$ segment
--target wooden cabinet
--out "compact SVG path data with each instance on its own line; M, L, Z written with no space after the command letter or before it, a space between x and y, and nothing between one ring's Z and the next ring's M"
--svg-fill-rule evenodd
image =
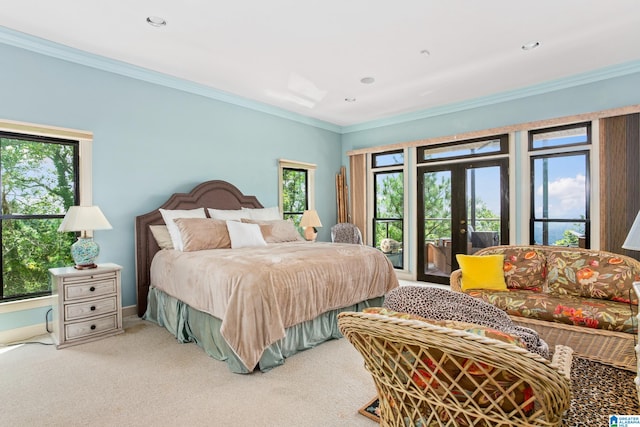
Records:
M73 267L53 268L49 270L51 278L52 294L56 296L56 301L53 305L53 337L58 348L79 344L122 333L121 288L121 266L114 264L99 264L97 268L82 270L78 270Z

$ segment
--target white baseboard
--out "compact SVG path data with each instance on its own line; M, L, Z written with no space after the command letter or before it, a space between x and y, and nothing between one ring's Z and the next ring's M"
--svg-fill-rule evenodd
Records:
M136 315L137 317L137 307L136 305L132 305L132 306L123 307L122 310L122 316L125 317Z
M18 328L11 329L4 331L0 331L0 343L5 345L13 343L27 341L34 337L49 334L46 330L46 323L41 323ZM137 315L137 305L122 307L122 316L124 317ZM51 321L49 326L51 327Z
M0 331L0 344L10 344L18 342L22 342L27 341L35 337L44 335L48 334L46 330L46 324L44 323L37 324L18 328L16 328L4 331Z

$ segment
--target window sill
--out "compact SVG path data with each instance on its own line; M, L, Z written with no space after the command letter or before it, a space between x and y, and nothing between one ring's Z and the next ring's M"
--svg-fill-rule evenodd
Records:
M50 295L46 296L22 300L0 303L0 314L20 311L43 307L51 306L54 301L54 296Z

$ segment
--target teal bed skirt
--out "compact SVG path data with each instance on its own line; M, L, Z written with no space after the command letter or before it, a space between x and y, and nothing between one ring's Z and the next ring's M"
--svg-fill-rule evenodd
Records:
M226 342L220 333L221 320L203 312L193 309L181 301L154 288L150 288L148 298L147 309L143 318L164 327L177 338L180 343L196 342L209 355L218 360L226 362L230 370L235 373L250 373ZM265 372L284 363L285 359L300 351L312 348L325 341L342 337L337 324L337 315L343 311L360 311L365 308L382 306L385 297L377 297L343 308L327 312L313 319L285 329L286 336L272 344L264 351L255 369Z

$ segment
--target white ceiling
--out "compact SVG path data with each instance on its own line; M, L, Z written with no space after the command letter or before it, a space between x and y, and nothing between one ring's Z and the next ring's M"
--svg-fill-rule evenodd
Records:
M0 0L0 26L101 56L154 71L339 126L347 126L466 101L565 79L578 82L572 76L640 60L640 0L541 0L530 2L511 0L200 0ZM145 22L150 15L165 18L167 26L156 29ZM539 48L524 52L522 44L539 41ZM360 83L363 77L374 77L373 84ZM356 102L346 102L344 98L355 98Z

